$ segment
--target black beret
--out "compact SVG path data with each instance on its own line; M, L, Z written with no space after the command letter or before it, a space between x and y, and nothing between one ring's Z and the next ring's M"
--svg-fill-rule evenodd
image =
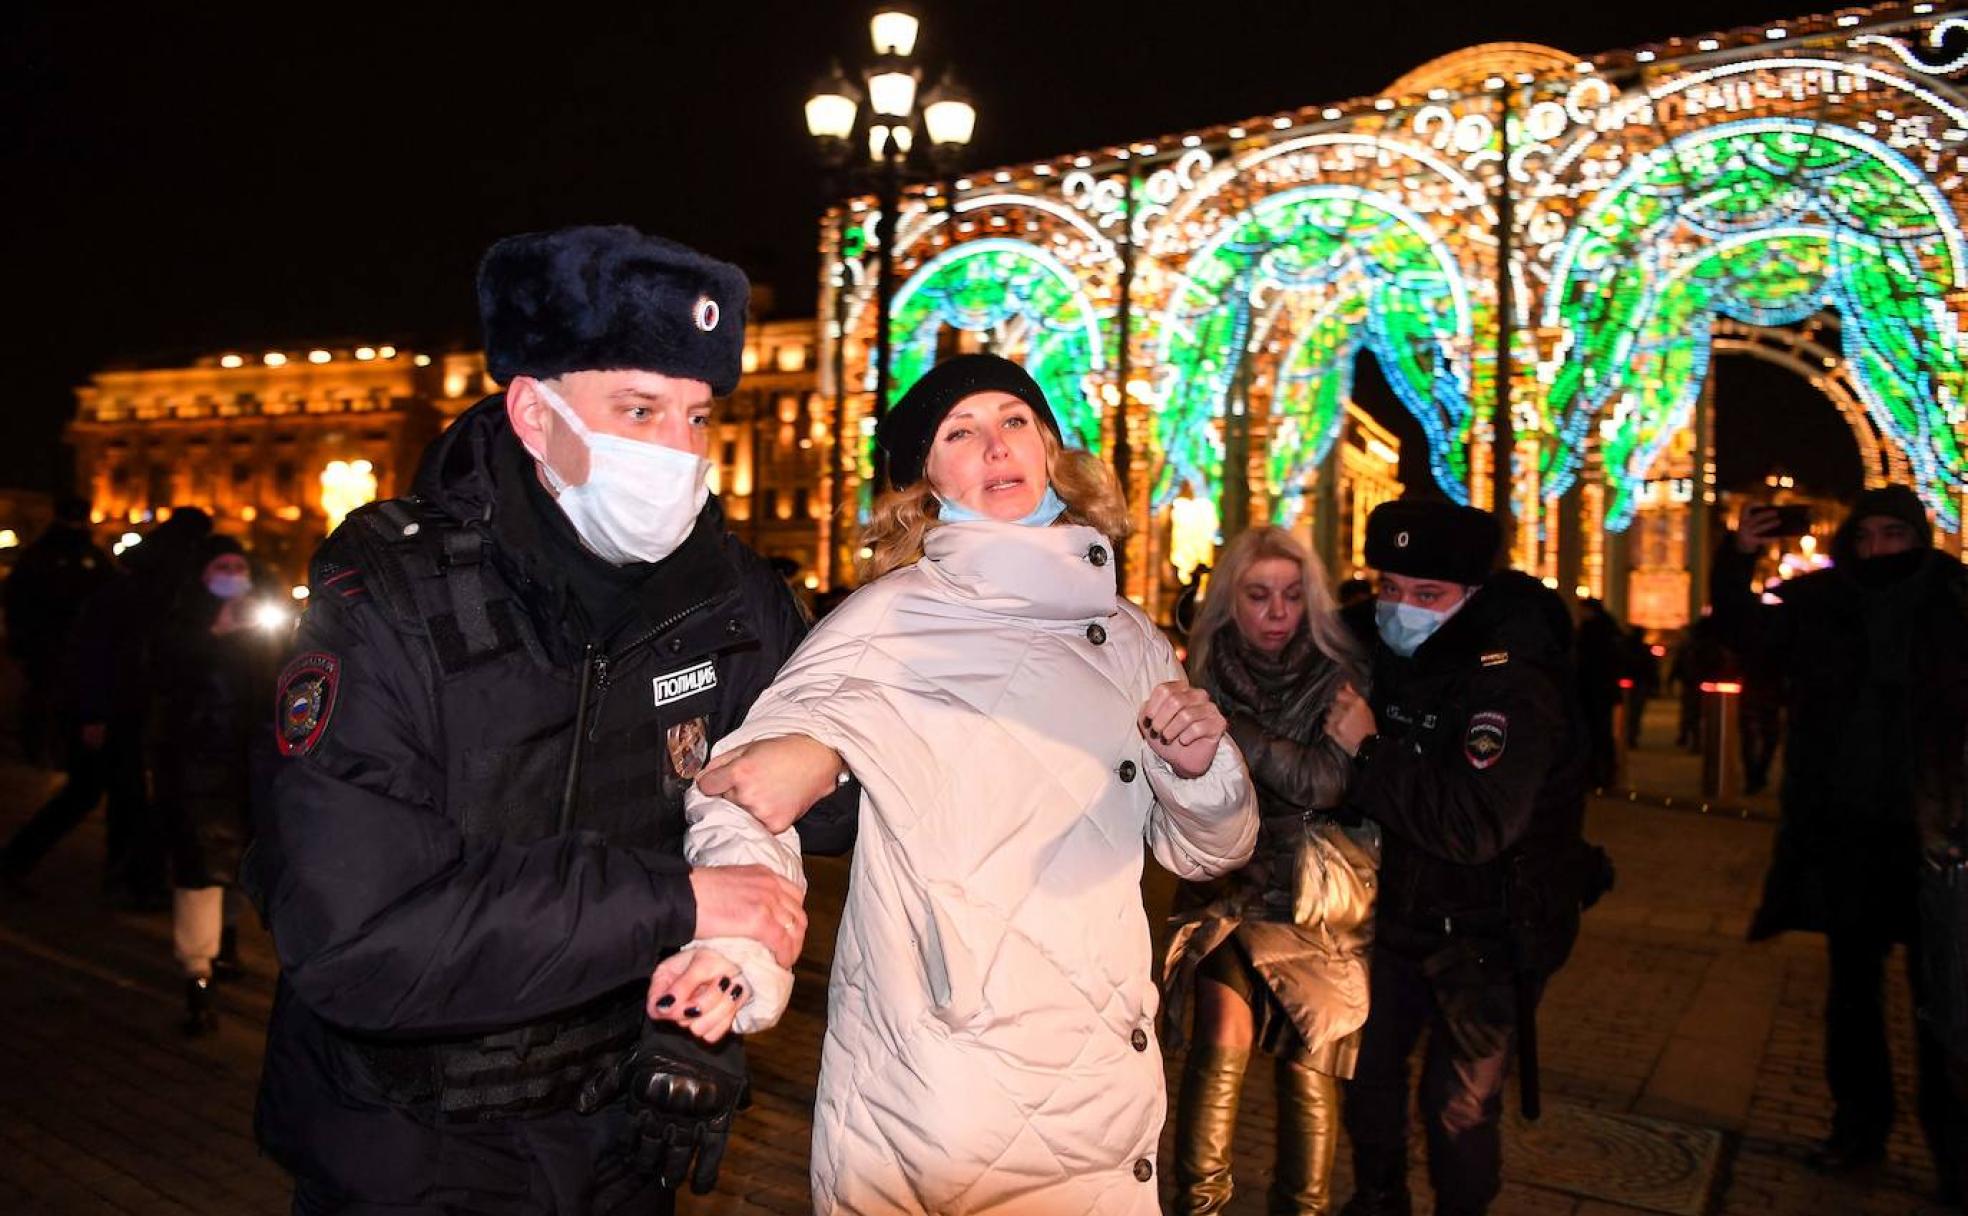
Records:
M1439 499L1405 498L1379 504L1368 517L1365 548L1366 564L1379 572L1473 586L1484 583L1491 575L1501 541L1501 531L1492 513Z
M748 282L741 270L673 242L643 234L628 226L585 226L505 237L488 250L478 269L477 291L489 374L502 385L518 374L547 378L581 370L640 370L708 383L717 397L735 389L741 370Z
M911 386L878 424L875 437L884 457L889 485L905 489L922 478L931 444L942 421L961 400L979 392L1004 391L1029 405L1040 422L1060 439L1061 429L1041 387L1019 363L993 354L965 354L940 362Z

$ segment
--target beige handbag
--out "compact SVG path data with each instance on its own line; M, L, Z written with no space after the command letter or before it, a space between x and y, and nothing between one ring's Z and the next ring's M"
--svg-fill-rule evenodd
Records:
M1380 857L1379 827L1367 821L1354 828L1346 828L1330 817L1317 813L1304 816L1302 837L1295 855L1293 882L1293 919L1300 927L1324 929L1341 949L1361 949L1371 942L1371 923L1377 890L1377 874ZM1341 939L1355 939L1342 945Z

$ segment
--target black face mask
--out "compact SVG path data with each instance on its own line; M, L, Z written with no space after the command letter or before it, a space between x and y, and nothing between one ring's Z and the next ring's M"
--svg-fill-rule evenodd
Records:
M1925 549L1917 547L1900 553L1860 559L1854 563L1854 576L1861 586L1870 589L1880 589L1894 585L1908 578L1918 569L1925 557Z

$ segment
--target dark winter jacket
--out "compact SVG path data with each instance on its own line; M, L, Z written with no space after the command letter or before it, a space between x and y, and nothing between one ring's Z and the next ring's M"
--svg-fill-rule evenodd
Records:
M289 1168L378 1203L419 1200L443 1136L430 1111L450 1107L454 1089L431 1094L437 1059L493 1060L534 1077L564 1047L570 1077L593 1063L575 1047L587 1034L523 1030L624 1013L639 1025L641 995L657 962L693 937L697 913L682 845L684 793L716 740L737 725L806 631L784 582L728 532L714 498L683 545L661 563L613 568L583 551L510 431L501 395L472 408L426 452L413 499L358 510L317 552L295 656L279 679L278 751L248 878L272 927L284 971L270 1029L259 1120L263 1143ZM808 814L801 837L819 837L853 807L851 791ZM511 1041L535 1043L514 1058Z
M1781 674L1788 690L1782 820L1762 903L1749 932L1755 941L1786 930L1863 930L1905 939L1915 917L1913 884L1920 848L1915 809L1915 786L1922 747L1943 753L1948 745L1932 734L1944 719L1959 720L1959 692L1968 660L1968 633L1963 616L1964 569L1958 560L1924 546L1899 560L1905 571L1884 585L1870 586L1850 541L1858 510L1833 543L1834 566L1781 585L1774 605L1763 605L1749 587L1756 559L1725 543L1714 564L1711 591L1716 626L1760 668Z
M5 621L8 651L32 674L53 674L86 599L114 573L110 558L93 543L86 527L57 522L22 550L5 584Z
M155 697L147 738L154 804L167 829L175 887L203 887L235 883L251 829L251 749L265 737L281 643L269 630L249 625L216 637L210 629L220 605L200 587L192 590L159 637L155 667Z
M1526 574L1498 572L1408 659L1376 645L1371 699L1380 736L1369 745L1349 794L1349 807L1381 824L1383 835L1378 947L1424 959L1453 936L1503 941L1507 922L1527 926L1539 957L1522 961L1527 968L1547 972L1563 961L1576 934L1579 903L1592 876L1580 835L1584 809L1584 749L1570 658L1570 624L1562 600Z

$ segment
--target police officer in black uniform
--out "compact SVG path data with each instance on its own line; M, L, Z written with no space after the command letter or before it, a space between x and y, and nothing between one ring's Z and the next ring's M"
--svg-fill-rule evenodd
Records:
M296 1176L296 1212L670 1212L678 1183L709 1189L744 1082L741 1048L706 1049L643 1014L652 969L693 937L738 934L761 940L790 966L805 930L799 889L759 867L691 870L681 856L684 793L719 736L736 726L806 630L782 579L731 535L706 483L711 403L738 382L748 286L737 268L618 226L509 237L488 251L477 284L490 374L508 387L471 408L426 452L411 496L356 510L315 555L308 611L277 691L276 743L250 877L282 960L257 1117L261 1144ZM839 792L801 824L808 841L851 828L852 789ZM835 786L832 765L806 782L816 799Z
M1407 1177L1408 1058L1422 1034L1428 1037L1419 1088L1431 1179L1441 1216L1483 1213L1500 1188L1500 1114L1512 1048L1535 1052L1530 1018L1543 981L1563 960L1576 936L1583 878L1597 859L1581 839L1586 751L1570 673L1570 621L1561 599L1525 574L1492 571L1501 536L1490 514L1440 501L1406 499L1377 507L1368 520L1366 558L1381 578L1374 618L1371 704L1347 689L1328 717L1327 730L1357 764L1349 805L1383 827L1383 853L1369 1013L1343 1112L1355 1163L1356 1190L1345 1216L1403 1216L1410 1211ZM1536 1110L1534 1072L1526 1081L1526 1113Z

